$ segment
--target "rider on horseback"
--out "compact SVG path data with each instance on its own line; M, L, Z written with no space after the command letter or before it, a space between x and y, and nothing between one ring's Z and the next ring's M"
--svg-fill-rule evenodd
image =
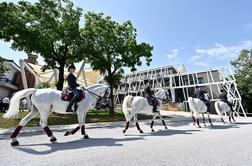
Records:
M226 103L226 105L227 103L230 108L232 112L234 111L232 106L234 105L232 103L228 101L227 93L223 88L222 90L221 88L219 97L221 101Z
M157 104L158 102L156 98L151 90L149 83L149 80L146 80L144 81L145 85L144 91L145 93L145 98L148 100L152 101L153 105L153 112L157 112Z
M207 92L203 90L198 86L196 86L196 88L194 92L194 97L199 99L204 102L204 103L207 107L209 111L210 106L210 102L209 101L205 99L205 95L203 95Z
M74 65L70 65L68 68L69 74L67 77L67 80L69 88L72 92L74 95L74 96L68 106L66 112L73 112L72 108L73 104L75 104L75 108L76 108L77 104L77 100L79 96L79 90L76 88L80 85L76 82L76 77L74 75L75 69L76 69ZM75 110L77 109L73 109Z

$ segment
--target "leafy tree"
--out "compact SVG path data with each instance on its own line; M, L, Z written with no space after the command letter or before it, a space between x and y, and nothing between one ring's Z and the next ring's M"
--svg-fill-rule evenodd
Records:
M11 43L12 49L22 51L29 53L36 53L43 57L46 63L43 67L43 70L57 68L59 71L59 77L57 85L57 89L62 90L64 79L64 67L71 63L80 61L79 57L82 55L83 49L81 41L79 25L82 10L80 8L76 8L70 0L40 0L33 4L26 1L21 1L16 4L4 2L0 3L0 39Z
M231 62L231 63L235 68L235 74L237 86L241 95L245 109L252 111L252 104L251 106L252 100L252 49L250 50L242 50L240 53L239 57Z
M88 12L85 16L85 25L81 32L81 34L85 41L86 50L85 55L88 59L91 65L94 70L98 70L105 75L105 81L109 84L110 88L110 113L113 114L114 112L114 108L113 91L119 84L122 77L123 71L122 67L127 67L131 68L131 72L136 70L136 66L140 66L142 63L140 58L142 57L146 59L147 65L149 65L151 61L152 51L153 47L148 44L144 43L138 44L136 38L136 30L133 26L129 20L121 24L118 23L112 20L111 17L106 16L102 13L98 13Z

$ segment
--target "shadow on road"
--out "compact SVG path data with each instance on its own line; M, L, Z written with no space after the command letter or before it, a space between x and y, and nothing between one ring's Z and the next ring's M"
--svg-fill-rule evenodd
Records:
M142 140L145 138L139 137L135 137L133 138L124 138L120 139L108 138L98 138L84 139L67 142L53 143L34 144L24 145L20 145L17 147L15 147L15 149L31 154L40 155L44 155L52 153L59 151L66 150L71 150L84 148L91 147L103 146L107 147L114 146L122 146L123 144L119 142L131 141ZM46 146L46 150L42 151L40 150L43 149L43 146Z
M144 137L149 136L166 136L179 135L183 134L181 135L190 135L194 133L192 132L198 132L202 130L173 130L167 129L169 130L160 130L148 133L138 134L127 134L126 132L125 136L137 136L135 135Z

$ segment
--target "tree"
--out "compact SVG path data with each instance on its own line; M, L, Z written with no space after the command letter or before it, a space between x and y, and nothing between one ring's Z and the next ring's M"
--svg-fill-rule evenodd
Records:
M131 72L136 70L136 66L140 66L142 63L140 58L145 58L148 66L151 61L152 52L153 47L148 44L144 43L138 44L136 38L136 30L133 26L129 20L121 24L118 23L112 20L111 17L106 16L102 13L98 13L88 12L85 16L85 27L81 30L81 34L85 41L86 49L85 55L88 59L91 65L94 70L98 70L105 75L105 81L109 84L110 88L110 113L113 114L114 110L113 90L120 84L120 80L124 71L122 68L127 67L131 68Z
M245 109L250 110L251 112L252 108L252 104L251 106L252 100L252 49L250 50L242 50L238 58L230 62L235 68L235 75L237 86L241 95Z
M0 38L7 42L11 42L12 49L22 51L29 53L36 53L43 57L46 64L42 68L43 70L57 68L59 71L59 78L56 86L58 90L62 90L64 79L64 67L69 64L80 61L80 54L83 59L83 49L80 34L79 23L82 11L80 8L76 8L70 0L39 0L39 2L32 4L26 1L21 1L16 4L12 3L5 3L7 2L0 3L0 16L1 20L0 25Z

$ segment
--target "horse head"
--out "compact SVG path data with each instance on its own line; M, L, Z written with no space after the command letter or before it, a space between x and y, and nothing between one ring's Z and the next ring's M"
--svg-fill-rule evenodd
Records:
M167 90L161 88L157 88L156 91L155 96L160 99L162 99L160 100L166 99L167 95Z
M208 93L204 93L204 97L208 102L210 99L210 97Z

